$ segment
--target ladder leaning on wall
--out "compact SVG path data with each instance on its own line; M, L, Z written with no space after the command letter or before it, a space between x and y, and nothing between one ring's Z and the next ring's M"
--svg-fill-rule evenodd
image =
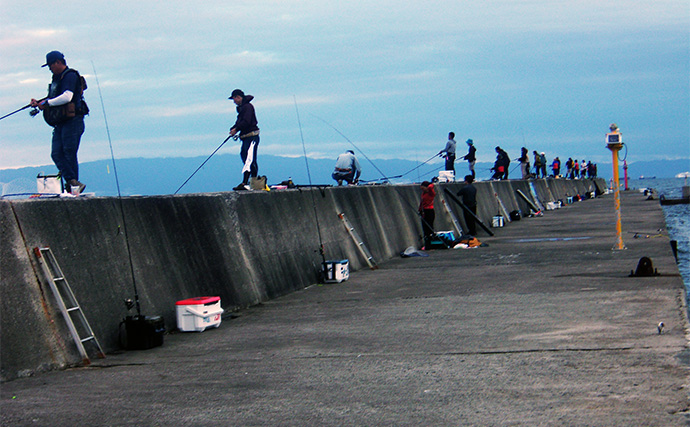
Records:
M71 288L57 262L52 251L49 247L34 247L34 253L43 271L70 332L81 355L83 364L89 364L90 360L84 344L92 344L99 358L104 358L105 356L102 349L73 293Z

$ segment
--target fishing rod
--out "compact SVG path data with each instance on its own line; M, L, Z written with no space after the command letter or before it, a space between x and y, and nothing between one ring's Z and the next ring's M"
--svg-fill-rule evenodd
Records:
M131 250L128 237L127 226L124 210L116 165L111 137L101 90L94 62L91 61L98 90L101 105L104 119L105 127L109 144L115 179L117 188L120 211L122 222L122 227L124 235L129 262L133 289L134 291L135 303L138 315L141 316L141 310L139 296L136 281L136 277L133 265ZM132 300L126 300L127 308L131 308L130 304Z
M183 186L187 184L196 173L214 156L229 139L238 140L239 134L233 135L235 136L230 135L222 142L192 174L180 186L173 194L177 194L181 190Z
M346 136L339 130L334 126L322 118L311 113L310 114L314 117L320 120L324 123L332 128L354 147L354 148L362 154L381 175L384 178L388 178L373 162L362 150L358 147Z
M360 180L362 179L358 180L363 183L372 183L381 181L388 182L389 179L395 179L403 177L403 175L395 175L397 176L392 176L381 178L376 179L372 180Z
M317 231L319 242L319 252L322 258L322 262L325 264L326 260L325 256L324 247L319 220L317 207L316 206L315 192L311 190L312 203L315 219ZM300 117L295 94L293 97L296 113L299 128L306 168L307 173L310 186L313 186L312 182L309 166L305 143L302 129Z
M403 174L400 176L402 177L416 170L422 166L423 166L435 158L439 156L439 154L436 154L424 162L420 164L414 168Z
M32 107L30 103L16 110L1 117L0 116L0 120L4 119L17 113L29 108L33 108L32 109L29 113L31 117L34 117L40 113L40 112L36 107ZM38 103L47 99L47 97L45 97L38 100Z

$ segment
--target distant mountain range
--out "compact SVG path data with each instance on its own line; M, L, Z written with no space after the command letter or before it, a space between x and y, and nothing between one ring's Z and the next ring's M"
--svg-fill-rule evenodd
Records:
M162 195L175 193L206 159L206 157L188 158L133 158L116 160L115 166L111 160L87 162L80 164L80 178L87 186L86 191L103 196L118 195L115 173L116 166L121 195ZM291 178L297 185L336 185L331 176L335 160L331 159L294 158L266 155L259 155L259 175L266 175L269 186ZM180 189L179 193L193 193L229 191L241 181L241 164L238 156L233 154L221 154L213 157ZM441 159L425 164L407 160L369 160L359 157L363 171L361 179L377 183L384 181L381 177L389 177L391 182L400 183L422 182L436 176L443 167ZM0 183L3 195L36 192L36 175L41 174L56 174L55 165L42 166L0 170ZM676 174L690 170L690 159L636 162L628 164L628 175L631 179L640 177L673 178ZM490 178L492 163L476 164L477 177L481 180ZM612 165L599 163L598 175L610 180L612 173ZM468 173L467 161L456 161L456 169L459 179ZM510 177L517 178L520 172L517 162L512 162ZM624 172L622 166L620 172L622 178Z

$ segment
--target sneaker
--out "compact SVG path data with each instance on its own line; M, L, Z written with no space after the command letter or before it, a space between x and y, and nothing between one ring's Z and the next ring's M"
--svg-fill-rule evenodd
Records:
M250 190L250 188L247 184L241 183L232 189L235 191L239 191Z
M73 179L69 181L70 189L72 194L75 194L73 189L74 187L78 187L77 195L82 193L86 186L86 185L82 183L75 179Z

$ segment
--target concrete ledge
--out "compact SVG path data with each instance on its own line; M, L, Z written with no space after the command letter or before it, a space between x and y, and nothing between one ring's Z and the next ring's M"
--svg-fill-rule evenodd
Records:
M192 296L218 295L226 311L240 309L290 293L318 282L321 263L320 239L327 259L349 259L352 270L368 267L337 214L344 213L370 250L375 260L381 262L395 257L408 246L419 246L421 227L417 212L420 191L417 185L399 186L367 186L243 193L220 193L149 197L60 199L0 201L0 234L3 244L0 295L2 300L1 337L2 380L77 364L81 361L32 254L32 248L38 246L51 247L85 314L106 352L118 349L117 333L119 322L127 313L123 299L134 297L134 285L138 289L143 315L163 315L168 329L175 329L175 302ZM518 188L539 204L606 187L603 180L549 180L478 182L478 215L488 226L496 213L506 216L514 209L529 212L527 204L515 196ZM436 230L453 229L452 221L441 203L437 202ZM456 193L463 184L448 183L440 185ZM448 202L462 223L462 215L458 207Z

